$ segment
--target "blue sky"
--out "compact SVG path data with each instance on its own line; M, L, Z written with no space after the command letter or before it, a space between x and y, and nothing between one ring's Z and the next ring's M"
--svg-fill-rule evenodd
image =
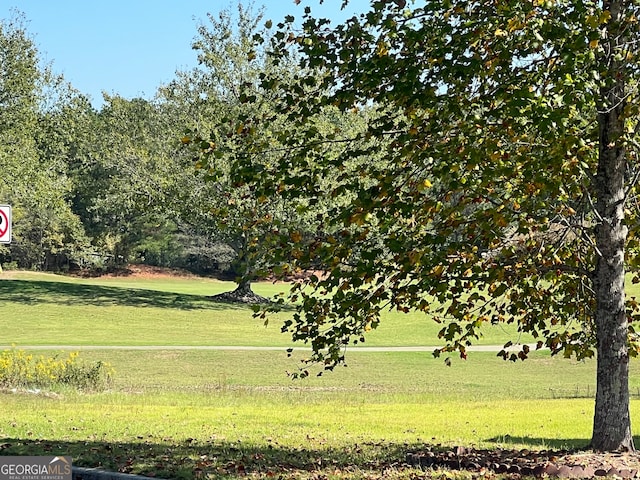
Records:
M77 89L91 97L95 107L101 106L102 91L130 98L139 96L151 98L158 86L171 80L176 70L184 70L196 65L196 53L190 48L199 21L205 21L207 12L215 13L238 4L236 0L154 0L0 0L0 18L10 18L13 9L23 12L27 21L27 30L33 37L43 60L52 63L55 72L60 73ZM340 12L341 0L326 0L321 7L316 0L303 0L296 6L293 0L254 0L255 7L264 5L267 17L277 22L289 13L300 18L306 5L318 16L325 16L339 21L355 13L368 10L369 0L351 0L346 12Z

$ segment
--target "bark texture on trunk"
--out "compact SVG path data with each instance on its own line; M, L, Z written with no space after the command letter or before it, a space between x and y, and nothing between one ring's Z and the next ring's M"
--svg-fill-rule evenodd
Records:
M624 110L626 89L624 67L615 57L622 40L618 34L623 2L619 0L604 1L612 15L607 30L607 47L600 63L607 74L600 92L601 102L598 118L599 126L599 152L598 167L595 185L597 198L596 207L598 222L596 233L597 259L594 275L594 287L596 298L595 322L597 335L597 387L591 448L600 451L634 451L629 408L628 370L629 360L627 341L628 329L625 305L625 271L624 260L627 229L624 222L626 155L623 136L624 130Z

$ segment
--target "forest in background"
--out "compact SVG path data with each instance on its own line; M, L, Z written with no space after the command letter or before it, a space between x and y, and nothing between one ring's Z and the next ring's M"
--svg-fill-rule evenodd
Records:
M250 191L229 183L226 178L212 178L197 165L197 153L184 142L185 131L210 136L221 117L236 131L240 116L247 114L240 86L258 82L265 69L279 68L285 75L293 75L294 64L271 66L263 53L256 52L252 36L265 33L261 14L238 4L237 10L226 10L201 22L192 48L198 52L199 66L189 71L178 71L172 81L160 87L152 99L132 98L104 94L103 107L95 109L86 96L54 71L54 66L44 64L21 13L0 21L0 185L0 203L13 206L12 244L0 246L0 267L60 272L74 271L103 272L125 268L132 263L185 269L201 275L257 276L256 254L250 262L246 250L260 250L261 231L273 224L274 218L289 225L310 226L310 208L299 205L285 205L277 199L255 199ZM260 108L269 108L266 97Z

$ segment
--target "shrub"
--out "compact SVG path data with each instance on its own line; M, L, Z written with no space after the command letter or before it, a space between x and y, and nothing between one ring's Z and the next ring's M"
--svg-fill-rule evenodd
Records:
M111 384L113 369L109 364L100 361L92 363L86 363L80 360L78 352L70 352L66 358L60 358L59 356L47 357L40 355L27 354L24 350L12 349L4 350L0 355L0 388L50 388L58 386L69 386L83 390L97 391L105 389Z

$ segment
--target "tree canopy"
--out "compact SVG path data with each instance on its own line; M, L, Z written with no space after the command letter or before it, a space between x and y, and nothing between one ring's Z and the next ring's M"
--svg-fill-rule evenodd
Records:
M163 90L170 102L187 106L188 120L184 123L188 130L182 141L196 150L195 168L205 182L201 193L185 204L197 226L221 239L235 251L234 272L238 275L239 296L244 298L248 284L281 262L274 264L265 259L273 245L271 232L285 230L307 237L317 228L317 219L329 206L317 199L287 197L278 194L278 190L256 192L252 184L237 179L235 158L242 157L248 161L241 167L246 173L253 174L273 163L288 149L287 138L294 129L287 114L277 111L278 93L262 85L262 79L271 78L287 84L295 82L300 68L294 58L277 60L267 54L265 43L255 39L270 39L272 22L263 23L263 15L239 4L237 12L223 11L217 16L209 15L208 24L200 26L194 45L199 54L199 67L192 72L185 72ZM336 110L315 119L316 129L330 131L340 122L354 133L363 124L352 114L347 126L344 116ZM263 147L258 153L247 140L238 142L238 138L260 138ZM267 116L270 121L258 123L253 120ZM192 215L200 209L200 215Z
M628 408L628 360L639 353L633 324L638 318L638 300L624 296L625 272L638 282L637 161L638 131L638 5L628 0L589 1L535 0L528 2L465 0L403 2L372 0L370 11L335 27L306 8L301 30L290 16L278 29L269 45L274 62L297 58L300 70L293 83L265 74L261 85L277 93L277 108L251 118L256 125L272 125L276 114L289 119L279 137L288 148L287 154L255 168L256 159L268 147L260 136L239 132L234 139L246 147L234 158L231 171L237 183L248 184L259 194L277 192L285 198L318 198L318 192L340 201L314 236L302 236L281 228L271 232L281 247L272 249L273 263L287 263L283 271L307 270L321 263L326 275L311 275L289 294L297 309L282 328L313 347L312 361L331 369L344 360L346 345L364 341L366 332L378 325L382 309L420 310L442 325L443 346L434 353L457 352L462 358L486 325L508 323L538 338L537 347L581 359L598 355L598 381L592 447L599 450L633 449ZM367 130L355 137L343 129L319 132L317 118L329 109L369 112ZM500 355L511 360L526 359L530 346L511 352L507 344ZM325 155L330 144L342 145L338 155ZM383 162L360 163L382 151ZM362 167L357 172L349 171L354 162Z
M88 241L78 218L71 210L66 200L71 187L63 144L69 131L60 136L60 125L70 118L64 115L65 108L77 100L78 95L61 77L54 75L48 66L41 65L37 48L25 29L23 17L17 14L12 18L0 21L0 169L0 196L3 202L13 205L13 243L10 256L16 264L24 268L60 268L72 258L79 261L85 254ZM9 249L1 247L0 254L4 258Z

